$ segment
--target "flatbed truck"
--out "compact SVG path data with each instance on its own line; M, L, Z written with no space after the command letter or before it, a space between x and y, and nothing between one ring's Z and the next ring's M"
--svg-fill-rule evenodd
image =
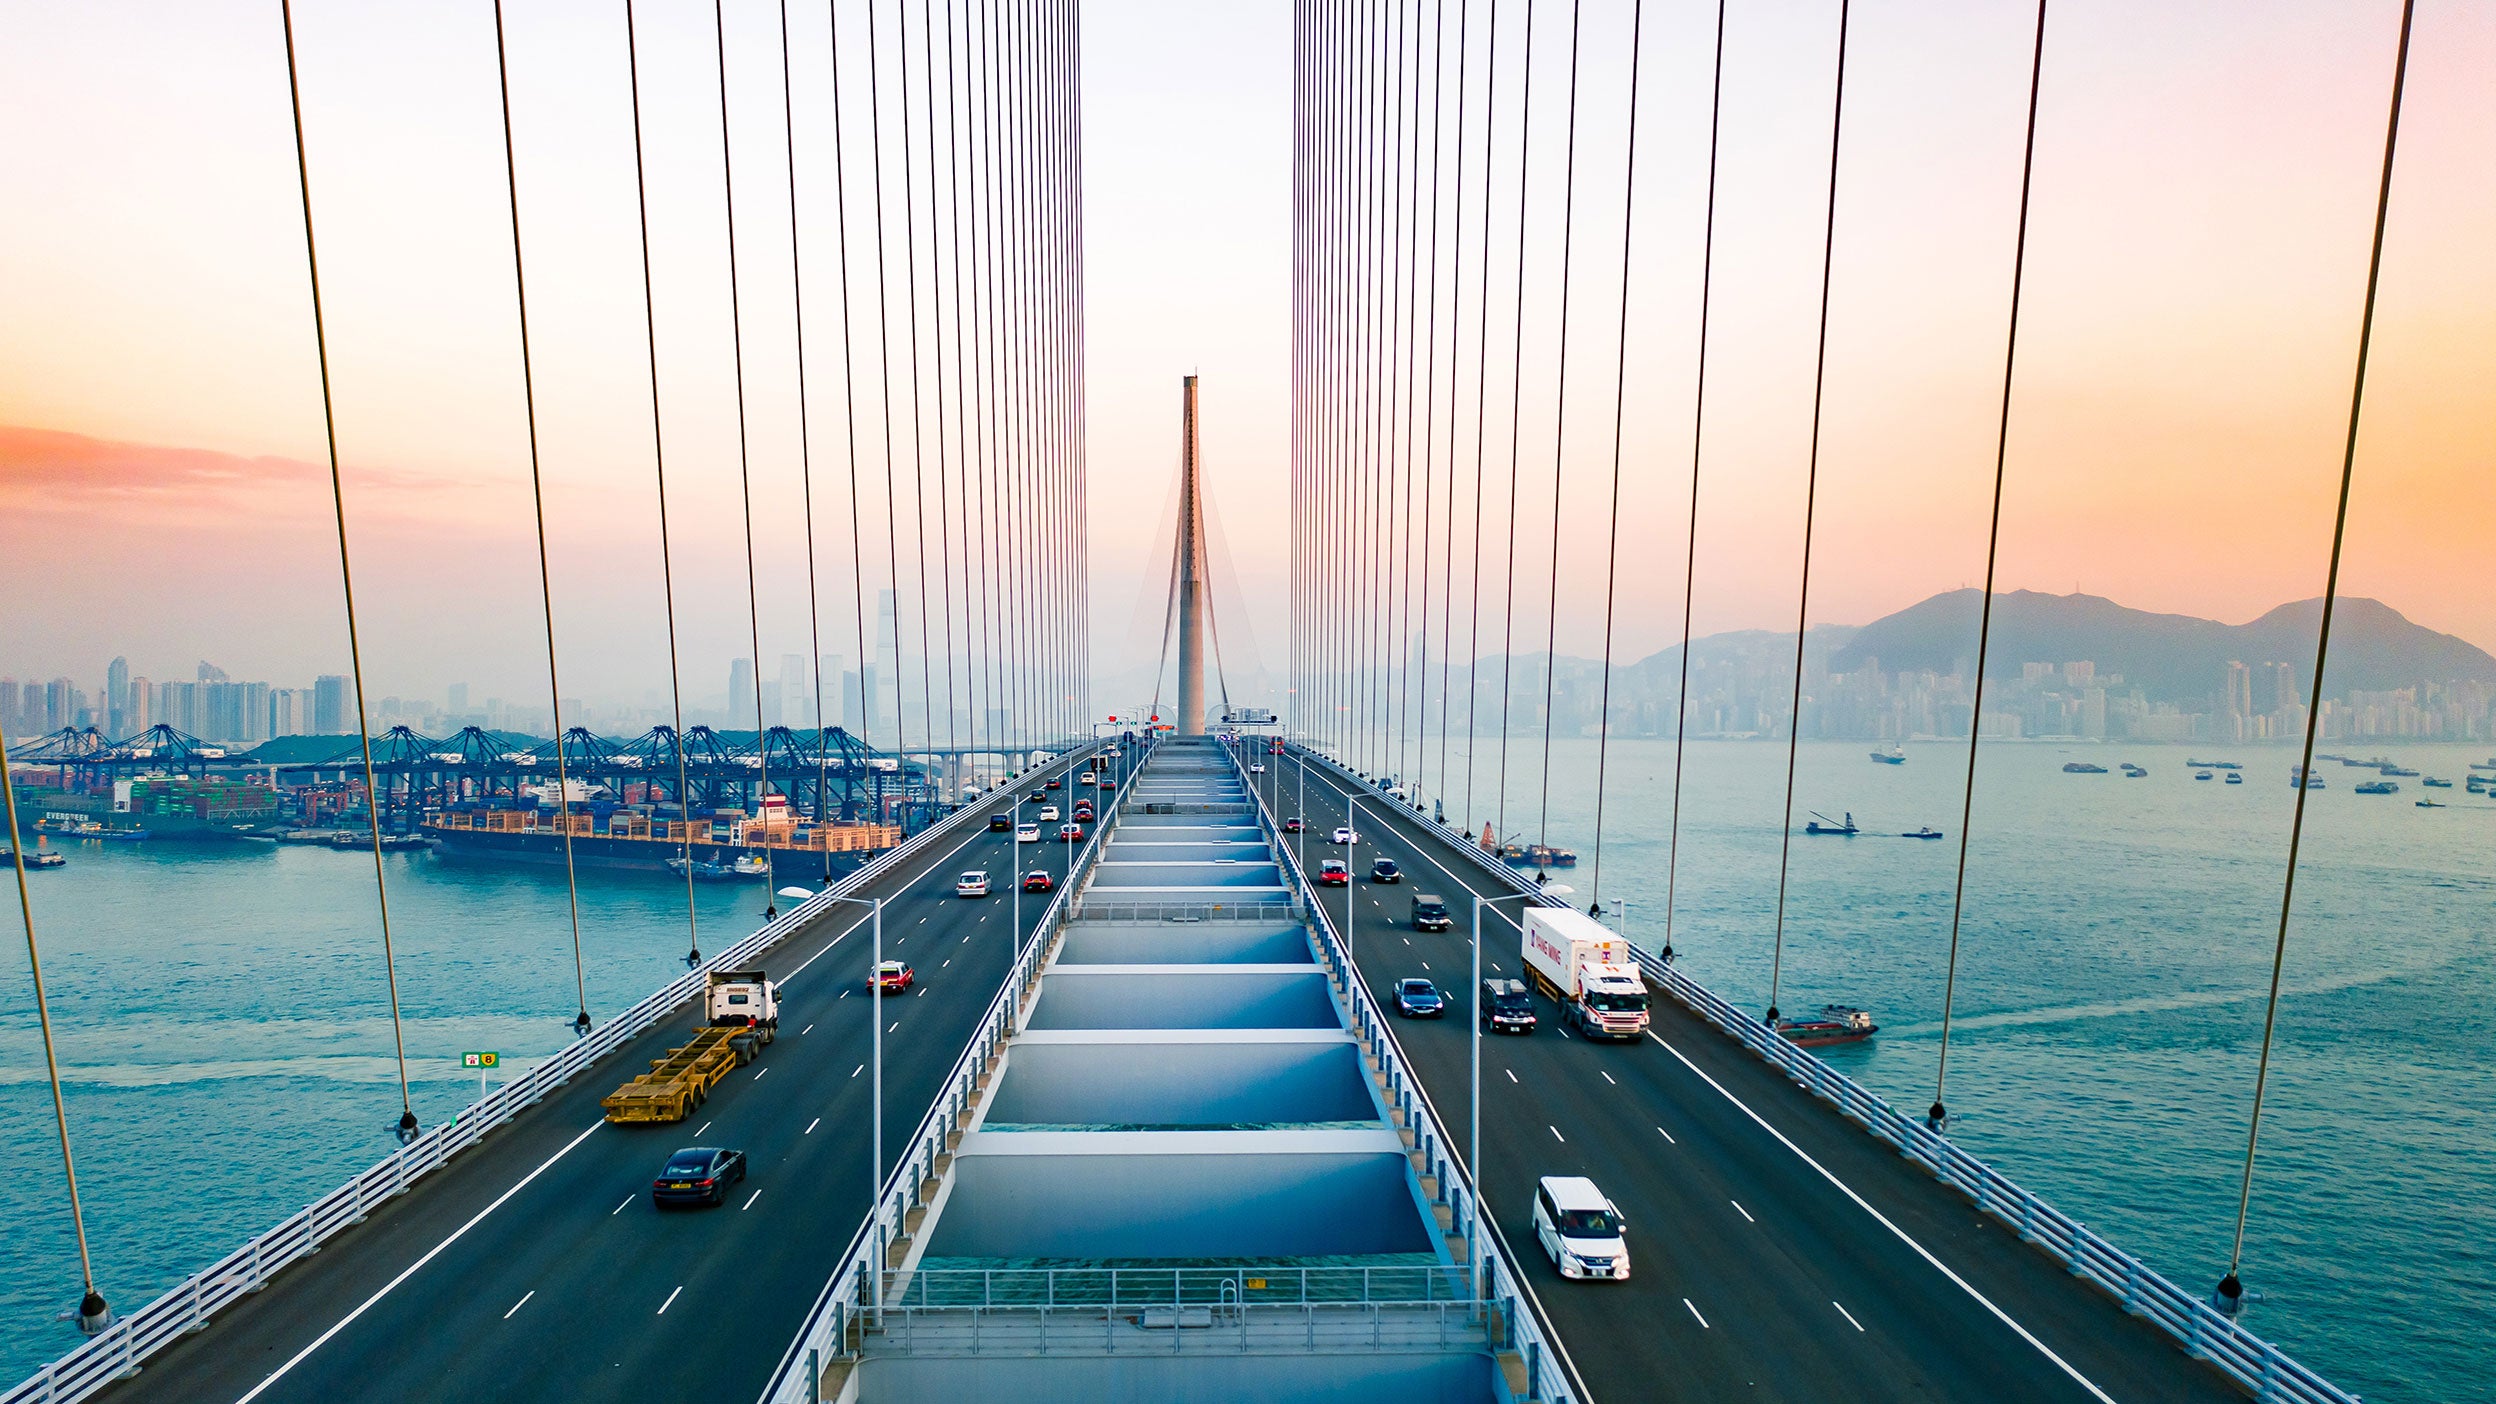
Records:
M775 1039L778 1022L777 987L760 971L713 971L707 979L704 1000L705 1022L687 1043L652 1061L650 1072L633 1078L600 1102L607 1122L618 1124L682 1121L704 1103L713 1088L733 1071L750 1062Z

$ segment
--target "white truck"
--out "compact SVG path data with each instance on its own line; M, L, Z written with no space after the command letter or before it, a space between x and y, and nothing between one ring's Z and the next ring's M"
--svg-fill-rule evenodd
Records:
M761 1044L774 1040L778 1023L777 986L760 970L710 972L707 979L706 1002L707 1022L712 1026L746 1027L757 1031Z
M1588 916L1571 908L1525 908L1522 959L1535 984L1561 1004L1564 1017L1587 1037L1635 1040L1649 1027L1649 994L1625 939Z

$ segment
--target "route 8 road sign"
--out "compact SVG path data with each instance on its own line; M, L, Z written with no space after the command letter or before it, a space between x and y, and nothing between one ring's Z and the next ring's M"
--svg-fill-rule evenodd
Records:
M499 1065L499 1053L491 1051L462 1052L461 1058L463 1068L480 1070L493 1068Z

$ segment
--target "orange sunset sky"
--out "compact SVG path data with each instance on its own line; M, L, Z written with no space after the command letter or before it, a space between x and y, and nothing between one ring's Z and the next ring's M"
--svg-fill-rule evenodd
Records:
M0 574L11 598L0 673L96 682L115 653L154 677L186 676L197 658L291 685L341 665L344 645L276 0L1 4L0 14ZM2056 0L2048 30L2021 356L2011 426L2000 583L2238 621L2320 591L2346 418L2398 3ZM542 699L544 675L489 3L379 8L306 0L297 12L358 587L374 691L437 697L446 683ZM1277 673L1285 658L1290 304L1291 13L1283 3L1178 7L1109 0L1084 7L1090 450L1096 674L1150 663L1182 373L1203 375L1207 466L1255 651ZM1857 3L1832 289L1812 619L1856 624L1980 577L2019 167L2030 11L1976 0ZM1639 658L1678 638L1714 5L1646 0L1637 170L1624 171L1629 3L1587 3L1566 406L1554 404L1567 6L1542 6L1524 235L1527 293L1517 611L1539 625L1559 459L1561 650L1599 652L1617 316L1628 297L1618 656ZM621 3L556 0L511 6L515 126L566 693L629 700L666 685ZM2496 650L2496 7L2436 0L2420 4L2343 587ZM1793 623L1837 0L1736 0L1730 7L1696 614L1700 632ZM641 7L660 339L689 693L718 692L746 629L709 5L657 0ZM776 6L730 0L728 56L766 669L808 647ZM810 295L832 264L828 30L819 4L791 14L810 384L838 359L839 324ZM848 511L836 396L814 393L818 524ZM823 533L825 651L854 656L846 533ZM1516 86L1502 76L1494 251L1515 254ZM1618 231L1629 174L1637 220L1625 271Z

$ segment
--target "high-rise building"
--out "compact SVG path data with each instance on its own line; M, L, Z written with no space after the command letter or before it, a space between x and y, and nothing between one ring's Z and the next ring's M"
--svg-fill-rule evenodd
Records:
M306 734L309 730L311 694L309 689L277 688L269 693L268 733L271 738Z
M839 654L827 652L817 660L816 684L821 690L821 704L823 711L823 724L827 726L846 726L846 688L850 685L845 675L845 657ZM813 717L814 698L810 696L807 716Z
M222 683L231 681L230 676L222 669L202 659L198 664L197 673L197 681L201 683Z
M127 734L126 724L130 687L130 668L126 657L116 656L108 666L106 694L106 731L117 738Z
M811 729L814 724L813 698L809 689L805 657L798 654L784 654L780 660L779 681L776 689L778 724L800 729Z
M448 709L453 715L465 714L469 709L470 685L464 682L451 683L447 690Z
M751 659L739 658L731 661L729 673L726 730L741 730L753 724L757 704L753 663Z
M315 679L312 723L315 733L322 735L342 735L353 729L354 721L350 717L348 679L341 675L322 675Z
M153 708L154 689L147 678L139 676L130 679L124 721L129 735L146 731L156 724Z

